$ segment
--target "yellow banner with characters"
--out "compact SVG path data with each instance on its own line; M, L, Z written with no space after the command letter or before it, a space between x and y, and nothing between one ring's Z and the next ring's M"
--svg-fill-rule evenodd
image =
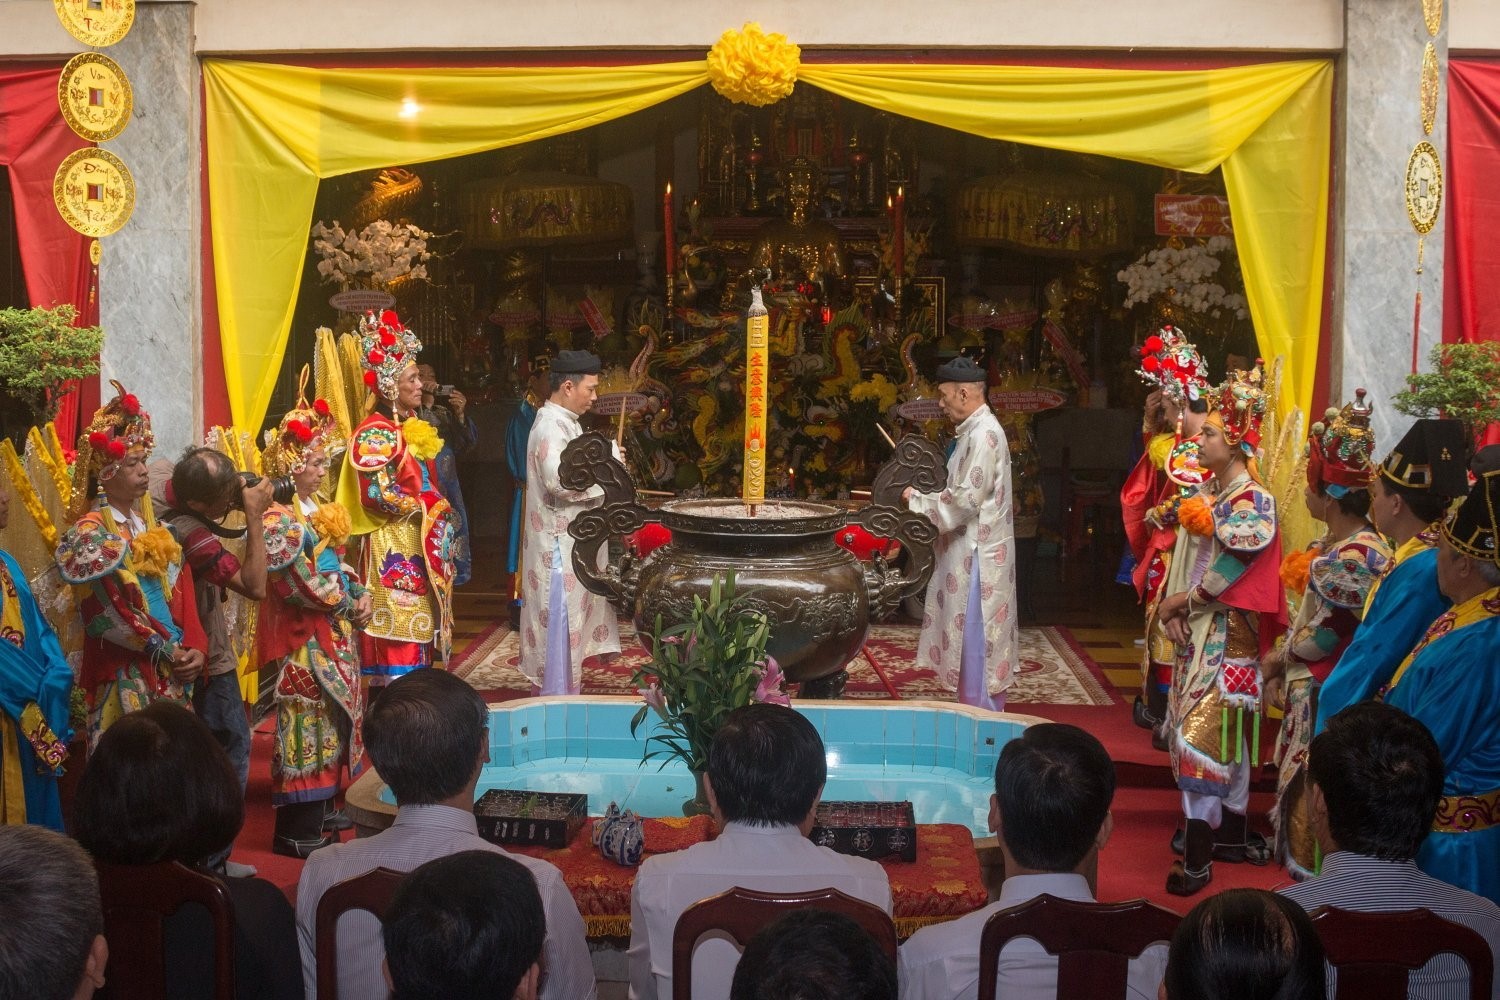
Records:
M754 304L747 319L746 382L745 395L745 444L743 470L743 496L747 503L758 503L764 501L767 461L766 420L767 414L767 387L769 379L769 317L756 288Z

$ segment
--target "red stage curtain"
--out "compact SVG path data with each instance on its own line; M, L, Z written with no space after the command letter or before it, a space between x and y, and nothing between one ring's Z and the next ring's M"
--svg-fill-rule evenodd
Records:
M1500 229L1500 93L1500 60L1454 59L1449 63L1448 142L1446 198L1446 236L1444 274L1444 342L1500 341L1500 241L1494 237Z
M72 132L61 116L56 98L61 65L15 64L0 67L0 165L8 169L13 196L20 256L30 305L48 308L68 302L78 308L80 325L97 325L99 312L88 254L89 241L66 224L53 204L52 185L58 165L67 154L89 144ZM56 425L64 444L70 447L77 438L80 408L91 413L98 401L98 379L94 378L63 399Z

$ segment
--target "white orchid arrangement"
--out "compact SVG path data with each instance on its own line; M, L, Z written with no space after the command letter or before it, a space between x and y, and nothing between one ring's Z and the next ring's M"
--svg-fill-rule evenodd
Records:
M426 246L431 234L411 224L378 220L357 231L345 231L335 219L330 226L318 221L312 229L313 249L322 257L316 268L326 283L335 283L347 286L366 283L379 287L405 277L427 279L425 263L433 256Z
M1181 248L1170 246L1149 250L1117 274L1117 279L1128 287L1125 307L1147 302L1159 296L1169 295L1184 309L1215 318L1227 313L1240 320L1248 319L1248 302L1242 292L1231 292L1212 278L1219 273L1223 263L1219 256L1226 251L1233 252L1233 241L1227 236L1214 236L1201 243Z

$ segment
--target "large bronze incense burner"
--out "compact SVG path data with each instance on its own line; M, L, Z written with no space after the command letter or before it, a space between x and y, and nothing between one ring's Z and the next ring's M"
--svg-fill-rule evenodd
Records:
M936 445L919 435L904 436L873 482L871 504L857 510L804 500L772 499L751 508L740 498L671 500L655 510L639 503L628 471L611 453L608 437L590 431L571 442L561 455L560 477L563 488L578 491L602 486L604 503L578 516L571 525L574 570L582 585L632 613L641 640L647 644L658 615L669 625L689 619L694 595L706 596L714 575L734 570L739 591L766 614L771 626L768 648L790 681L802 682L802 697L838 697L848 676L844 668L863 646L870 622L890 616L903 599L923 591L933 566L936 531L929 521L906 510L900 496L907 485L928 493L946 486L946 463ZM599 553L612 537L624 536L653 521L672 530L672 541L637 561L628 550L601 571ZM894 564L878 556L863 564L835 541L839 531L852 524L901 543L904 558Z

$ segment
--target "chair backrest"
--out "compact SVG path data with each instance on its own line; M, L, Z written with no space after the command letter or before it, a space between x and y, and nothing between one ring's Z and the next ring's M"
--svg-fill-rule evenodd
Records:
M1358 998L1366 1000L1407 997L1408 973L1421 968L1438 955L1451 953L1466 961L1470 974L1469 997L1480 1000L1491 996L1493 977L1493 958L1486 940L1476 931L1433 914L1427 909L1374 913L1319 907L1312 912L1312 919L1324 948L1325 956L1337 973L1337 998Z
M1072 901L1044 894L1023 903L994 913L986 922L981 938L978 1000L995 1000L1000 953L1008 941L1020 937L1034 938L1046 951L1059 957L1056 997L1124 998L1127 994L1129 960L1139 957L1151 944L1169 942L1181 918L1178 914L1142 900L1112 904Z
M234 910L226 885L217 877L174 861L145 865L121 865L97 863L106 937L110 950L107 985L101 995L116 1000L157 1000L166 994L165 920L185 904L195 903L207 908L214 932L213 1000L235 1000Z
M404 873L381 867L337 883L325 891L319 899L315 914L316 1000L337 1000L337 926L340 916L351 910L366 910L382 921L397 888L405 877Z
M789 912L805 908L825 909L850 917L874 938L893 963L897 960L897 936L891 917L879 907L832 888L826 888L800 893L762 892L735 887L691 905L680 915L674 929L672 947L673 1000L690 1000L692 960L697 943L705 934L716 931L726 934L742 947L763 927Z

